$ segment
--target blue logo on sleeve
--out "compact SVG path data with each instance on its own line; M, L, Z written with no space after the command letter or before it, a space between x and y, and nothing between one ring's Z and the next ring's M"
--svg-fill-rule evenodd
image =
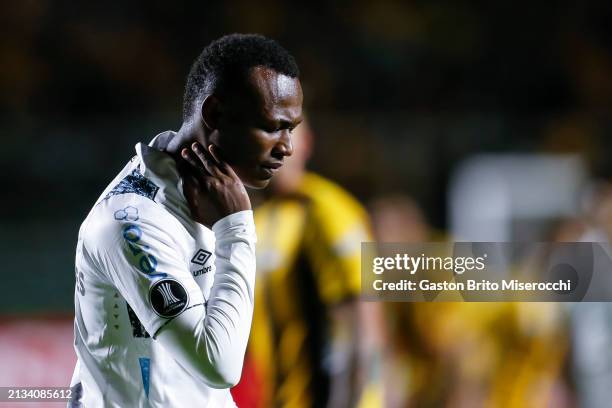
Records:
M123 236L131 253L137 261L137 265L140 271L150 277L166 277L168 274L161 272L156 272L158 261L153 255L147 252L150 248L140 242L142 235L142 231L139 226L132 224L127 224L123 229Z

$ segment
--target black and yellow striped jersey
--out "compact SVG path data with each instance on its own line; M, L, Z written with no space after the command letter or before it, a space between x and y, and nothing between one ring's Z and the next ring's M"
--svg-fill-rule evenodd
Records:
M337 185L315 174L306 173L297 191L290 196L276 197L268 201L255 211L255 221L258 235L256 300L253 325L249 347L249 352L266 387L264 406L278 406L297 407L324 406L329 392L328 354L330 337L329 311L333 306L358 296L360 289L360 243L371 238L366 212L357 201Z

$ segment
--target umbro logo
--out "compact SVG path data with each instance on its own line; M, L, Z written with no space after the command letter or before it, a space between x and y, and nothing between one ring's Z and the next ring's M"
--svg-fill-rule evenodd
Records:
M191 260L192 263L200 266L201 268L191 272L194 277L199 276L211 271L212 267L211 265L207 266L204 266L207 261L208 261L212 254L211 252L202 249L198 249L198 250L194 256Z
M212 254L208 251L202 249L198 249L198 250L191 260L192 263L203 266L208 260Z

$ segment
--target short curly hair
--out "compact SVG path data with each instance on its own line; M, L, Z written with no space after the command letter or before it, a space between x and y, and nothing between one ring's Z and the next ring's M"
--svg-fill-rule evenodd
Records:
M257 34L230 34L222 37L210 43L193 63L187 78L183 101L183 117L186 121L194 112L195 108L204 97L220 89L223 85L235 83L243 79L251 68L261 66L269 68L281 74L294 78L299 77L299 70L295 59L281 46L276 41Z

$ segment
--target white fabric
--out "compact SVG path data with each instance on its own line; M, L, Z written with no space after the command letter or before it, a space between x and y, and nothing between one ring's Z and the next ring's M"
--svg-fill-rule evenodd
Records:
M79 229L76 259L75 317L75 348L78 359L71 385L81 399L73 401L69 406L100 407L235 407L228 389L239 381L252 318L255 274L255 231L252 211L244 211L230 215L218 221L211 230L193 221L182 191L182 184L173 159L167 154L152 147L157 140L173 136L170 132L157 136L150 145L136 144L137 154L105 190Z

